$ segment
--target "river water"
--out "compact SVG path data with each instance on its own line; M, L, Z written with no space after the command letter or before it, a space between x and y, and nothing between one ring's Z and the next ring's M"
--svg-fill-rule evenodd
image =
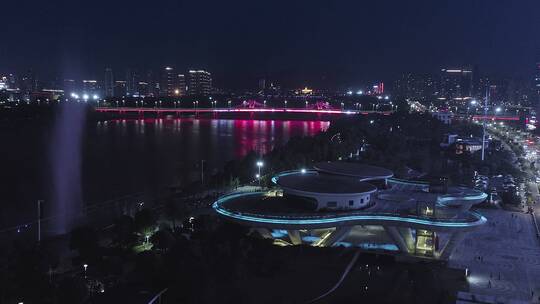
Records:
M167 185L182 183L199 178L200 170L200 162L204 160L205 171L207 175L221 168L226 161L241 158L252 150L265 154L278 144L283 144L293 136L312 136L328 128L330 122L322 120L279 120L188 118L145 118L143 119L116 119L101 121L88 122L83 130L80 176L82 189L82 198L86 204L103 201L135 192L152 191ZM35 124L31 122L19 122L17 126L0 130L0 141L3 146L0 150L0 197L1 203L0 228L11 226L35 219L37 199L45 199L45 205L51 204L53 193L51 154L57 153L56 147L52 146L52 124Z

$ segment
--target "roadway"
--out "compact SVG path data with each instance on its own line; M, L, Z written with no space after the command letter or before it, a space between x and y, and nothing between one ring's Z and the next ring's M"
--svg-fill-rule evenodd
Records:
M523 163L519 164L520 168L527 176L527 181L524 183L527 187L527 198L525 198L526 204L531 214L537 239L540 239L540 196L537 182L540 176L530 165L530 163L538 161L540 153L540 138L536 136L532 138L529 133L518 130L502 124L489 124L488 129L493 137L501 141L504 147L509 150L513 158L512 164L518 159L516 154L511 148L509 144L500 135L505 135L506 138L511 138L518 144L523 147L524 153Z

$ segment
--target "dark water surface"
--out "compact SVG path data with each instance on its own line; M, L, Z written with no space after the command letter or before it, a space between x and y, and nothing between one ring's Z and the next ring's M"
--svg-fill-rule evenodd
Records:
M331 124L327 121L309 120L267 120L192 118L147 118L143 119L119 119L97 122L88 122L83 131L82 164L80 172L83 199L85 203L99 202L135 192L151 191L163 186L189 181L200 177L199 163L205 159L206 175L221 168L226 161L242 157L252 150L265 153L277 145L282 144L294 136L312 136L327 128ZM0 150L0 228L34 220L36 216L36 200L45 199L45 205L53 204L53 178L51 161L60 147L53 146L53 125L22 121L0 130L0 142L2 146Z

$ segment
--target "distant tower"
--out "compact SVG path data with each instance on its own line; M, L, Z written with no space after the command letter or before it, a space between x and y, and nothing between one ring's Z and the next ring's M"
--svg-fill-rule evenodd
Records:
M104 88L104 96L107 98L114 97L114 80L113 71L110 67L105 69Z

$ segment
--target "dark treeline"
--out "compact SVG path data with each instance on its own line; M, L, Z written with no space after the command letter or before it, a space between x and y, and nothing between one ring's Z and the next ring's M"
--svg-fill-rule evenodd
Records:
M253 151L243 159L228 162L222 171L213 177L214 186L232 186L248 183L253 180L256 161L260 159L264 160L263 181L268 185L272 176L280 171L310 167L317 162L339 160L358 161L364 163L381 166L392 170L398 175L407 168L434 175L446 175L450 177L456 173L462 173L462 161L467 161L466 168L474 169L474 165L469 159L469 155L460 158L443 152L439 145L445 133L453 133L476 136L480 136L481 130L479 126L466 123L457 123L451 126L442 123L427 113L413 113L400 112L390 115L366 115L351 117L346 117L333 122L326 132L322 132L313 137L301 137L291 138L285 145L276 147L266 155L258 155ZM457 167L459 172L452 172Z

